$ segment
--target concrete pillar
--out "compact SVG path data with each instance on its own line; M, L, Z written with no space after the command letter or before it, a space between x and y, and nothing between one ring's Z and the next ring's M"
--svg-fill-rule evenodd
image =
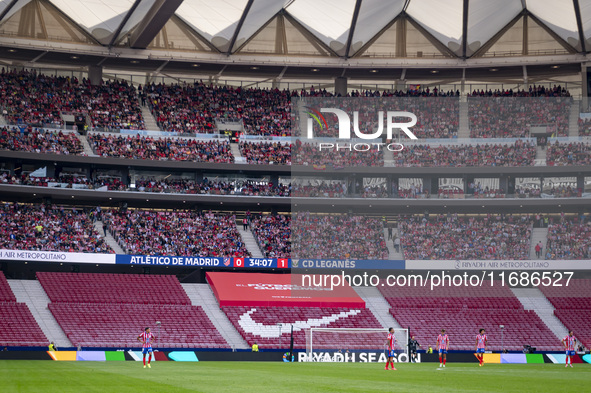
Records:
M102 66L99 66L93 65L88 67L88 72L89 80L92 85L100 85L102 82L103 70Z
M392 176L387 176L386 179L386 189L389 196L392 197L392 186L393 182L392 180Z
M55 177L56 173L56 169L54 164L47 164L46 166L47 170L46 171L47 177Z
M124 185L129 186L130 182L130 174L129 167L125 167L121 169L121 180Z
M585 175L578 175L577 178L577 188L584 192L585 184Z
M347 95L347 78L345 77L337 77L335 80L335 94L344 97Z
M430 177L424 177L423 180L423 191L428 191L430 195L437 194L438 192L438 183L437 178L435 178L428 176Z
M581 64L582 94L582 104L581 108L583 112L587 112L588 106L588 98L591 91L589 84L590 83L587 64Z
M506 195L507 194L512 193L510 194L514 194L514 181L513 179L513 184L511 192L510 193L509 186L509 180L508 176L501 176L499 179L499 188L505 190Z
M274 186L278 186L279 182L279 176L276 174L271 174L270 177L270 181Z

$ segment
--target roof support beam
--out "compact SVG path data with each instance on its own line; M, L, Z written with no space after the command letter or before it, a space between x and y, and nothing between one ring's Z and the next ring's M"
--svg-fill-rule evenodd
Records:
M229 56L232 52L232 50L237 39L238 35L247 16L254 1L255 0L249 0L239 20L232 37L228 48L226 52Z
M327 53L332 56L339 57L339 55L331 48L318 38L312 33L298 22L295 18L292 17L288 12L283 13L285 19L291 23L315 48L319 53Z
M141 0L136 0L133 4L129 11L128 11L123 19L114 33L112 38L108 46L110 48L112 47L118 38L123 28L128 21L131 16L134 12L141 2Z
M528 12L528 17L540 26L546 31L562 46L570 53L577 53L577 50L554 31L532 13Z
M408 7L410 3L410 0L405 0L405 4L403 6L402 12L406 12Z
M580 9L579 0L573 0L574 9L576 18L580 44L581 48L581 52L586 53L586 46L584 32L581 15Z
M31 60L30 63L34 63L41 59L44 55L48 53L48 51L45 51L41 53Z
M411 17L410 15L406 14L407 21L412 24L414 28L421 32L427 40L429 40L441 53L450 57L457 57L457 55L449 49L449 48L436 38L422 26Z
M527 11L523 10L514 18L490 39L485 43L471 56L472 58L481 56L487 52L502 36L522 18L525 18Z
M352 20L346 45L346 49L345 58L349 58L352 41L354 33L356 27L362 1L363 0L356 0L356 2L352 18Z
M140 49L145 49L166 23L174 14L178 7L182 4L183 0L156 0L144 18L131 35L130 43L130 47Z
M0 15L0 22L2 21L9 12L16 4L19 1L17 0L12 0L3 11Z
M463 11L462 34L462 58L467 58L467 48L468 36L467 38L468 30L468 20L469 4L469 0L463 0Z

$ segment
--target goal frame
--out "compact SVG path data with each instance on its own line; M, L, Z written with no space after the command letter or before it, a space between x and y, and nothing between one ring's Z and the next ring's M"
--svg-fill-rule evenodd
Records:
M381 333L385 336L388 332L387 328L322 328L312 327L306 330L306 352L309 356L313 352L314 348L313 343L314 332L346 332L356 332ZM398 337L397 332L401 332L404 333L405 341L402 345L398 339L396 351L400 353L405 353L408 357L409 353L408 343L409 341L409 329L403 328L393 328L397 338Z

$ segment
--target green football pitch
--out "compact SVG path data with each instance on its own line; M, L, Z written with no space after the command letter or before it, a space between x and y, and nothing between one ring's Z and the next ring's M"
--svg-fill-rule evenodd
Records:
M591 380L591 364L575 364L573 369L554 364L486 365L481 368L474 364L457 364L449 363L445 369L438 370L438 364L430 363L397 365L398 371L385 371L382 364L347 363L343 364L325 363L207 362L190 363L176 362L154 362L151 369L143 369L141 362L74 362L6 360L0 362L0 392L193 392L246 392L250 393L283 392L515 392L578 392L589 391Z

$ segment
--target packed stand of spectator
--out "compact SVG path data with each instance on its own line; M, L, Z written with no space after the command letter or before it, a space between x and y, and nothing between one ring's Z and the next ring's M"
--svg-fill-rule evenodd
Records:
M401 90L387 91L355 90L347 95L351 97L372 97L376 98L383 97L460 97L460 90L452 91L441 91L436 87L432 88L427 87L423 89L415 89Z
M578 142L562 143L556 142L548 145L546 156L546 165L551 166L586 165L591 165L591 143L587 142Z
M468 194L471 194L475 198L505 198L505 191L502 189L491 188L487 186L483 186L479 183L470 183L468 186Z
M591 119L589 118L583 119L579 118L578 123L579 132L579 136L591 136Z
M60 187L61 184L67 184L67 188L73 188L73 185L85 186L85 188L92 188L92 181L84 176L76 176L70 175L60 176L59 178L51 177L42 177L30 176L29 174L11 175L7 172L3 172L0 176L0 183L5 184L23 185L43 187Z
M347 189L344 183L336 182L323 181L319 184L314 184L316 185L308 184L305 185L296 183L293 186L293 197L325 197L332 198L339 197L343 197L347 194Z
M317 215L306 212L293 213L292 220L292 257L297 258L372 259L390 259L384 235L384 225L382 221L371 217L346 215Z
M291 144L283 144L276 142L263 142L259 143L247 142L240 142L239 146L242 156L246 158L247 162L251 164L261 164L266 165L270 164L281 165L291 165Z
M320 151L317 145L304 143L299 140L292 146L292 161L294 165L312 166L320 170L325 169L328 164L334 169L338 169L346 167L380 167L384 165L384 156L382 150L372 149L368 151L359 151L344 149L334 150L326 150Z
M385 100L352 100L343 102L335 100L333 105L347 112L358 111L358 123L361 133L372 134L378 128L378 119L375 114L381 111L385 113L390 109L391 103L385 99L396 99L397 110L410 112L416 115L417 121L411 131L419 138L456 138L459 126L459 98L452 92L443 95L428 89L418 91L391 91L375 92L367 91L358 94L354 93L350 97L368 97L381 98ZM329 123L328 128L322 128L315 130L315 136L326 137L337 137L339 132L337 127L332 126L337 120L336 115L330 114L324 114ZM407 122L409 118L401 117L396 121ZM331 106L329 101L322 105ZM385 120L382 126L386 126Z
M536 153L536 148L534 144L520 140L513 144L445 145L437 146L418 144L406 144L402 151L393 153L393 166L400 167L468 167L491 166L533 166Z
M241 238L236 226L235 217L231 215L216 215L210 212L199 212L182 210L164 211L140 210L128 210L111 210L103 213L103 222L116 240L126 252L132 254L173 255L211 257L246 257L250 256Z
M292 97L334 97L332 93L312 87L309 91L296 91L209 85L202 82L196 82L192 84L177 84L173 85L153 84L142 87L140 95L147 97L157 122L163 130L188 133L214 133L216 119L224 120L243 121L246 134L280 136L291 136L291 115L290 106ZM432 90L428 89L420 90L398 91L355 91L347 95L351 97L411 97L415 100L409 100L407 109L417 115L419 121L414 129L419 137L444 138L456 136L459 123L459 92L440 93L436 88ZM422 99L426 97L454 97L454 99L442 100ZM320 130L318 136L324 136L328 130Z
M242 120L247 134L282 136L290 136L290 110L291 94L288 90L249 88L208 85L200 81L193 84L173 85L154 84L146 85L142 92L148 96L153 115L160 126L163 130L187 133L210 133L215 131L215 118L223 119Z
M105 157L157 160L188 161L224 163L233 163L234 159L229 143L225 141L201 141L192 139L176 138L157 138L138 136L122 136L107 134L89 134L88 138L91 145L96 154Z
M223 181L204 178L201 182L184 179L162 179L158 180L152 179L138 179L135 183L135 190L142 192L171 193L198 194L231 195L266 196L290 196L290 186L281 184L275 185L271 182L257 182L250 180Z
M398 98L400 106L398 109L414 113L417 117L417 121L416 125L412 127L412 132L419 138L456 138L459 127L459 91L452 91L442 92L436 87L432 89L428 87L424 89L411 89L404 91L400 90L379 92L377 91L354 92L349 96L354 97L369 97Z
M74 207L70 209L53 205L23 205L15 203L5 203L0 208L0 249L40 251L83 252L94 253L109 253L113 252L93 226L93 215L89 212Z
M215 181L205 178L199 182L183 179L137 179L134 188L125 185L120 178L100 176L90 179L82 175L61 175L57 177L36 177L25 174L19 175L11 175L7 172L1 172L0 177L0 184L6 184L45 187L88 189L100 189L105 186L110 191L131 191L164 193L231 195L266 196L274 196L289 197L291 193L291 185L275 185L271 182L246 180L232 181Z
M396 192L396 196L400 198L407 199L429 198L430 194L428 190L424 189L422 185L417 185L411 184L408 188L404 188L400 187L394 189Z
M251 217L249 224L255 236L261 250L267 258L289 258L291 255L291 244L290 235L291 215L270 214Z
M461 217L456 214L432 215L428 218L422 215L413 216L402 219L399 223L399 228L401 243L406 259L419 259L423 260L438 259L510 259L522 260L529 258L531 230L533 220L528 216L498 215L491 214L480 216Z
M93 179L90 179L83 175L62 174L58 177L42 177L32 176L29 174L11 175L7 172L3 172L0 176L0 183L4 184L21 185L44 187L67 188L86 189L99 189L106 186L108 190L126 191L127 187L123 183L120 178L114 177L107 177L99 176Z
M550 189L544 191L544 194L550 195L556 197L562 198L566 198L581 197L583 191L575 186L565 185L557 185L559 186L554 186Z
M533 85L528 90L474 91L468 99L470 130L470 136L474 138L505 138L516 137L521 138L529 136L531 126L547 126L549 131L558 136L564 136L568 135L570 108L572 100L568 91L559 86L548 88Z
M546 259L587 259L591 258L591 217L588 213L575 217L566 217L563 213L560 218L551 218L548 227L548 231L546 249Z
M90 128L109 128L118 129L122 128L139 129L145 128L134 88L125 81L111 81L103 82L99 85L91 85L89 80L84 79L80 81L76 78L49 76L28 71L8 71L3 68L0 77L0 99L4 107L4 115L7 121L12 124L26 124L50 126L59 128L64 124L60 113L67 112L88 115L92 123Z
M421 97L417 98L412 96L402 100L398 109L410 112L415 114L417 118L417 123L410 130L419 138L457 138L459 127L459 100L456 98L439 98L435 99L430 96L426 98ZM394 97L394 95L389 95L389 97Z
M525 185L526 186L516 186L515 189L515 197L520 198L539 198L541 195L541 190L538 185L538 187L529 186Z
M362 198L387 198L389 197L387 189L384 185L376 185L374 186L367 186L363 188L361 195Z
M45 131L45 130L27 127L22 130L17 127L6 127L0 127L0 150L6 150L32 152L39 153L48 153L70 155L82 155L83 151L83 146L75 133L64 132L60 131Z
M449 199L455 199L464 198L464 190L456 188L447 189L443 189L442 188L438 189L438 198Z
M569 91L559 85L555 85L552 87L547 87L540 85L531 85L527 90L523 89L512 90L514 89L502 90L497 89L493 91L489 89L488 91L482 90L474 90L468 97L570 97Z

